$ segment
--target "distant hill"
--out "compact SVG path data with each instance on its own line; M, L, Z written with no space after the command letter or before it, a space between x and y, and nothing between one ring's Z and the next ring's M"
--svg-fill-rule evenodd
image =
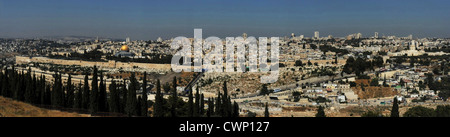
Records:
M97 37L81 36L47 36L43 37L39 37L42 39L50 40L55 41L60 41L58 40L65 41L78 42L89 41L93 41L97 39ZM123 39L119 39L107 38L98 37L99 40L102 41L110 41L108 40L117 41L124 41Z
M0 96L0 117L87 117L90 115L83 114L71 113L67 112L63 112L56 110L50 110L37 107L26 103L13 100L9 98L5 98Z

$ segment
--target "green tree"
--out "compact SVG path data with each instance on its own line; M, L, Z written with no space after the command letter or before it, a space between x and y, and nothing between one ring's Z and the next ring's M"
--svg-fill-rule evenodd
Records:
M405 83L402 78L401 78L399 83L401 87L404 87Z
M365 85L362 83L360 83L361 90L364 91L365 91L365 87L364 89Z
M215 107L215 114L218 115L223 116L222 104L221 100L222 102L220 90L218 93L218 96L216 100Z
M414 107L413 107L409 109L405 112L403 116L406 117L432 117L434 116L434 112L435 112L433 109L424 107L422 106L416 106Z
M194 108L193 97L192 93L193 94L192 88L190 88L188 98L188 117L193 117L194 115Z
M370 83L370 86L379 86L378 82L378 78L373 78Z
M77 91L75 94L75 96L73 108L77 109L81 109L82 107L82 91L83 91L81 86L82 86L81 80L78 86Z
M301 60L296 60L294 66L302 66L302 64L303 64Z
M122 85L121 92L122 99L121 100L120 111L121 113L125 113L126 115L126 109L128 94L128 89L126 88L127 84L125 83L128 83L124 80Z
M264 118L265 117L270 117L270 114L268 108L268 104L266 101L265 106Z
M83 91L82 104L82 108L87 109L89 108L90 98L90 90L88 80L89 80L88 78L88 74L86 74L84 80Z
M168 82L164 84L163 87L164 91L166 94L169 93L170 89L170 84Z
M239 106L234 100L233 109L234 109L233 113L233 117L239 117Z
M136 115L138 116L142 116L141 113L142 115L141 110L142 106L141 108L142 100L141 96L140 95L137 99L136 108Z
M64 107L64 100L63 100L65 96L64 95L63 87L62 82L61 75L58 75L56 72L55 77L55 82L53 88L53 90L51 96L52 100L51 101L53 106L56 107ZM20 94L19 96L21 96Z
M165 112L164 113L163 106L163 95L161 93L161 86L159 78L157 81L156 90L155 100L154 107L154 111L153 116L156 117L163 117Z
M383 115L378 111L370 111L370 110L366 112L361 115L361 117L383 117Z
M435 116L438 117L450 117L450 105L444 105L446 106L442 105L438 105L435 110Z
M200 109L199 107L200 111L200 116L203 116L204 114L204 94L202 93L200 97ZM197 92L199 92L198 88L197 87Z
M137 115L138 108L137 107L137 100L136 93L137 81L134 73L132 73L130 79L130 83L128 91L128 95L127 97L125 111L126 113L129 117Z
M193 116L195 117L199 117L200 109L200 105L199 107L200 103L200 95L197 89L195 96L195 103L193 105Z
M99 111L104 112L108 112L107 96L106 89L106 84L103 79L103 75L104 74L100 73L100 83L99 87L98 102L99 105L98 106Z
M119 113L120 111L120 95L118 91L117 90L117 86L114 80L112 80L112 81L109 88L110 92L110 100L109 102L110 112Z
M222 106L221 108L223 112L222 116L225 117L229 117L231 116L230 107L231 109L229 102L228 96L227 83L228 82L224 81L223 90L224 94L222 98Z
M212 117L210 116L214 114L214 100L210 98L208 98L208 106L207 113L207 117Z
M316 117L326 117L324 110L325 109L321 106L320 105L315 116Z
M269 94L269 91L267 87L267 84L263 84L260 92L260 95L265 95Z
M24 101L28 103L32 103L33 97L33 84L32 86L33 81L31 77L31 68L29 68L25 76L24 75L25 79L25 84L23 85L25 85L24 89L25 87L24 97Z
M170 111L171 117L177 117L178 100L177 89L177 80L175 76L173 79L172 85L173 83L172 94L169 98L170 102Z
M393 102L393 106L391 111L391 115L389 116L394 117L399 117L399 112L398 101L397 97L395 97Z
M97 113L99 105L98 98L99 91L98 86L98 74L97 76L98 71L96 67L97 66L94 66L92 82L91 83L92 89L90 97L89 110L91 114L93 114Z
M147 100L148 102L147 91L147 74L145 71L144 74L142 88L143 90L142 95L142 99L141 104L142 102L141 109L142 107L141 112L142 114L141 115L145 117L149 116L148 115L148 104Z
M74 103L75 96L74 93L74 88L72 84L71 77L71 75L69 74L67 82L67 88L66 86L67 91L66 104L67 107L73 107Z

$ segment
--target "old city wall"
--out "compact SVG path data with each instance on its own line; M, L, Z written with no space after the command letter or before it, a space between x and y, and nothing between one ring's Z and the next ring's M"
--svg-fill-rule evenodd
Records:
M120 62L113 61L103 62L81 61L83 60L73 60L53 59L45 57L30 57L16 56L16 63L19 64L25 64L33 62L46 63L52 64L67 65L79 65L85 67L90 67L97 66L101 68L130 68L137 67L147 69L170 70L171 68L170 64L156 64L148 63Z

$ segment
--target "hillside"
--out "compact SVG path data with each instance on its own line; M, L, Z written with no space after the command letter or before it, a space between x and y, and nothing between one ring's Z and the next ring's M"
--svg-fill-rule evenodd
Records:
M358 96L361 99L377 98L382 97L388 97L397 95L399 94L390 87L376 86L370 86L369 81L370 80L364 79L359 79L355 81L355 82L357 86L356 87L352 87L352 89ZM365 91L362 91L360 84L363 83Z
M67 112L63 112L56 110L50 110L37 107L26 103L13 100L9 98L5 98L0 96L0 117L87 117L90 115L83 114L71 113Z

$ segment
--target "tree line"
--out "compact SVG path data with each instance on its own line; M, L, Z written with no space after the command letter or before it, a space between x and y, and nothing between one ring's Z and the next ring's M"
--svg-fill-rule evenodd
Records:
M342 72L346 72L344 73L349 74L353 73L357 75L358 76L363 75L366 70L370 70L374 71L376 67L383 67L383 61L382 57L378 56L376 56L371 60L366 60L366 58L363 58L359 57L355 60L353 57L349 57L347 60ZM341 74L342 76L342 73Z
M222 93L219 91L217 97L211 97L205 100L204 94L200 94L200 91L198 85L194 96L192 88L188 90L188 101L186 102L179 98L176 91L176 78L173 78L172 86L169 97L165 100L163 93L161 93L161 85L159 80L157 81L156 86L156 93L154 106L153 117L239 117L239 105L235 102L232 103L229 94L228 96L227 82L224 82ZM205 109L205 105L209 106Z
M123 83L113 80L109 86L109 94L107 91L106 82L103 78L103 73L98 71L97 67L94 66L91 80L89 80L89 74L85 73L84 83L80 82L76 87L72 81L72 76L68 74L67 82L63 83L62 74L57 72L53 76L53 82L46 82L46 75L37 76L31 73L31 67L27 72L14 70L16 68L8 69L4 69L0 74L0 96L11 98L15 100L24 102L40 106L49 106L53 108L60 108L86 111L92 114L100 114L104 113L119 114L129 116L135 116L172 117L239 117L239 105L235 102L232 103L226 87L226 82L224 82L223 94L219 92L217 98L210 98L205 102L204 95L199 93L198 85L195 99L191 88L188 102L183 101L181 97L178 97L176 89L177 85L176 77L173 78L172 87L164 87L164 90L170 90L170 95L168 99L163 98L164 93L161 93L161 85L159 80L157 80L155 102L148 101L147 94L147 74L145 71L142 85L138 82L134 73L132 73L128 81L123 79ZM138 96L136 92L142 87L142 96ZM153 107L153 111L148 110ZM206 110L205 104L208 106Z

